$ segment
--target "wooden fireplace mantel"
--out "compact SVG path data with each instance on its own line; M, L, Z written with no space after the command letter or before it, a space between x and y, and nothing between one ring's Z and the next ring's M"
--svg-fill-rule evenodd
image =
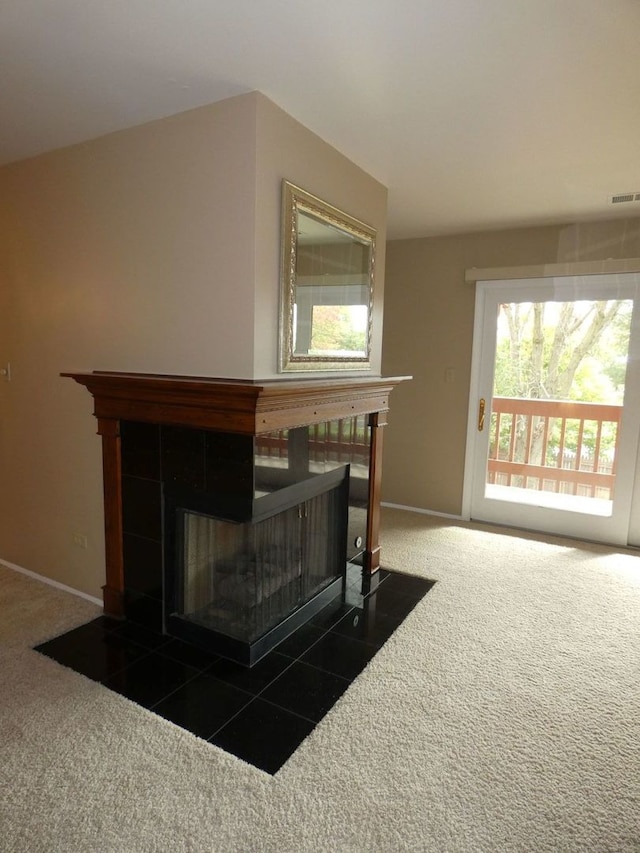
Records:
M396 385L412 377L363 377L320 379L281 379L258 381L95 371L87 373L62 373L88 388L95 400L95 417L149 422L227 431L253 435L373 412L387 413L389 405L389 395Z
M412 378L408 376L387 377L287 378L260 381L165 375L95 371L76 373L61 373L87 388L94 398L94 414L98 420L98 432L102 438L105 521L106 584L103 589L105 612L121 618L124 614L124 590L120 421L134 421L221 431L255 436L270 432L366 414L371 433L371 446L366 548L364 554L364 573L371 577L380 567L379 544L380 497L382 470L382 427L386 424L390 393L399 383Z

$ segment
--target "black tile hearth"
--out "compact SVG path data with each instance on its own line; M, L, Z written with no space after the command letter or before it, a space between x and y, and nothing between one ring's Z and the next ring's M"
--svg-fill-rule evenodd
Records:
M359 608L354 608L332 626L332 632L339 635L355 639L380 648L404 620L405 616L397 613L392 616L381 611L364 611Z
M115 636L121 637L145 648L150 651L158 649L166 645L170 642L170 638L142 625L126 621L128 622L117 622L112 631Z
M162 654L201 670L207 668L219 659L219 655L209 652L177 639L170 639L169 642L162 646Z
M210 738L249 703L253 696L204 672L180 687L167 697L153 706L152 710L156 713L204 739Z
M288 669L265 689L261 696L279 707L288 709L309 720L319 722L348 688L350 680L296 660Z
M325 635L326 631L308 622L278 645L277 650L278 653L294 659L301 657L313 644Z
M341 595L253 667L248 668L161 633L155 619L122 622L103 616L36 647L37 651L123 695L160 716L271 774L276 773L354 680L435 582L393 571L381 570L381 580L376 592L364 598L356 591L360 568L351 566L347 578L347 595ZM134 604L153 600L137 594Z
M313 667L332 673L346 679L353 680L365 667L378 650L376 646L370 645L362 641L332 632L328 632L325 636L311 647L301 658L302 663L309 664Z
M143 646L117 634L111 628L105 627L103 620L95 620L47 642L38 647L37 650L64 665L96 681L101 681L122 670L148 654L148 650Z
M210 673L221 680L246 691L253 695L257 695L276 679L291 663L291 659L274 651L268 654L252 667L248 668L234 661L222 658L211 666Z
M284 709L258 698L250 703L235 717L215 735L208 740L225 750L271 774L276 773L301 743L313 730L315 723Z
M146 708L150 708L198 675L198 670L174 659L163 655L159 652L152 652L103 681L108 688L123 695Z

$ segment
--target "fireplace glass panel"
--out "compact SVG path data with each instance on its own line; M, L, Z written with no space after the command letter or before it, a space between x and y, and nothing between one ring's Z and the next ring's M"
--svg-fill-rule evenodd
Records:
M281 621L332 581L344 571L344 513L339 488L334 488L260 521L235 523L182 509L183 574L182 585L182 616L192 622L244 642L252 642Z
M367 517L369 497L369 477L371 434L367 414L257 435L255 439L255 497L259 498L312 476L338 469L347 464L350 468L347 549L347 560L358 560L364 550L367 533Z

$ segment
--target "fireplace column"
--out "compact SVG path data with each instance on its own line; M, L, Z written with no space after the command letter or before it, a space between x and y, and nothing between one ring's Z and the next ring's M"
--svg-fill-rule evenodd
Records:
M103 588L104 609L106 613L118 618L124 618L124 576L122 498L121 451L120 421L109 418L98 418L98 432L102 440L105 545L106 582Z
M380 520L380 501L382 474L383 429L387 422L386 413L374 412L369 415L369 425L371 432L371 448L369 482L369 496L367 520L367 541L364 553L362 594L367 594L376 588L379 581L378 570L380 566L380 547L379 542Z

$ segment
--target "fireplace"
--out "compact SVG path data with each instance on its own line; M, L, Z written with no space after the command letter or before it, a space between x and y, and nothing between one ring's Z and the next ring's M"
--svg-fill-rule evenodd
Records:
M348 562L361 565L363 594L375 588L380 564L378 538L382 441L390 390L406 377L249 381L96 372L67 374L92 392L103 452L106 549L105 612L161 630L251 665L338 594Z
M326 474L321 474L254 500L250 518L220 518L220 500L207 494L181 489L168 489L164 499L164 630L170 635L192 642L251 666L334 598L342 589L346 567L349 471L348 465Z

